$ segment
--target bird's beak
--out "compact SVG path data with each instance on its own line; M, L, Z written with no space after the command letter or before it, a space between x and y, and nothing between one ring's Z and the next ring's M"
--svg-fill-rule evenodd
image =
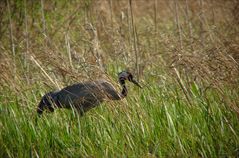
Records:
M139 87L142 88L142 87L136 80L132 79L132 81L130 82L132 82Z

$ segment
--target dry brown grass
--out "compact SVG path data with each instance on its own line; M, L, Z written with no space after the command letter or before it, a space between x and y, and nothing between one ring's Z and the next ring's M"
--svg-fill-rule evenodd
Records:
M238 31L238 2L234 1L182 0L167 1L149 0L127 0L115 1L111 0L68 2L51 2L43 0L39 2L28 1L20 2L8 1L0 3L1 12L0 67L1 92L8 90L18 93L25 89L29 89L35 84L41 87L47 85L52 88L60 87L75 82L102 77L116 71L127 68L134 72L139 78L147 80L149 76L160 81L159 73L171 80L176 79L174 69L178 71L182 80L188 85L192 82L197 82L206 87L231 87L238 90L239 65L239 40L237 35Z

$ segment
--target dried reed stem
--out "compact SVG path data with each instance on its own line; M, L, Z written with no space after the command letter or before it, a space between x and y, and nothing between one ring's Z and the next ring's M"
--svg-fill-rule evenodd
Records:
M204 42L205 44L203 36L204 31L203 24L204 26L203 17L203 0L199 0L201 12L200 15L200 39L203 46L204 46Z
M41 65L37 62L33 56L31 56L31 60L38 66L43 73L45 77L47 77L50 81L50 82L54 84L52 85L55 85L59 90L61 88L56 81L55 83L54 81L47 73Z
M154 42L155 46L155 54L157 51L157 39L156 41L158 32L157 27L157 0L155 0L154 3L154 17L155 31L155 38Z
M9 0L7 0L8 15L9 17L9 24L10 28L9 26L10 36L11 49L13 56L14 66L13 70L14 74L17 74L16 73L16 57L15 46L13 34L13 28L12 24L11 11L10 4ZM14 79L16 79L16 75L15 75L14 75Z
M179 73L177 69L175 67L172 69L174 69L177 79L178 82L181 88L182 89L188 103L188 104L192 106L192 104L190 100L188 95L189 93L187 90L185 85L182 79L181 78Z
M68 56L69 60L70 67L73 69L72 58L71 53L71 49L69 40L69 36L68 33L66 33L65 38L65 43Z
M175 22L177 27L178 33L180 44L180 49L181 51L183 47L182 46L182 34L181 36L182 32L181 34L181 28L179 20L178 4L178 0L174 0L174 4L175 14Z
M27 14L27 0L25 0L25 7L24 11L25 17L25 38L26 44L25 42L26 46L26 49L24 53L24 65L25 69L24 74L26 76L27 82L28 80L28 75L27 75L29 72L29 64L27 64L27 56L29 53L28 54L29 48L29 42L28 33L28 29Z
M45 36L46 34L46 25L44 11L44 2L43 1L45 0L41 0L41 14L42 18L43 32Z
M192 29L192 25L189 17L190 17L189 13L188 0L185 0L186 7L185 11L186 9L186 20L188 27L190 39L190 45L192 50L194 50L193 45L193 40Z
M112 0L109 0L110 12L111 25L111 29L114 30L114 26L113 17L113 6L112 2L113 4ZM112 31L113 35L114 37L114 31Z
M137 78L139 81L139 63L138 50L137 41L138 43L137 36L136 25L134 23L134 17L132 5L132 0L129 0L130 13L131 17L131 24L133 31L134 48L135 56L135 68L137 72Z

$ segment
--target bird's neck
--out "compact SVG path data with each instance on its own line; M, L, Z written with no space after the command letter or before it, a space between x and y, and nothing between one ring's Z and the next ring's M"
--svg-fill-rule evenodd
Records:
M120 84L122 87L123 88L121 93L122 97L126 97L128 92L127 88L125 84L125 79L119 79Z

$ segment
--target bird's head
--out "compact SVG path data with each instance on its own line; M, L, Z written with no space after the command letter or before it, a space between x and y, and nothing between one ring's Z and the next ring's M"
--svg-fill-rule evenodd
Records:
M139 87L142 88L138 82L136 81L131 73L127 71L123 71L118 74L119 81L121 84L125 84L125 80L127 80L133 83Z
M42 97L42 98L39 104L37 109L37 113L40 115L43 113L44 109L49 109L50 112L54 112L54 107L53 109L52 105L54 101L53 98L53 94L54 93L50 92L46 94Z

